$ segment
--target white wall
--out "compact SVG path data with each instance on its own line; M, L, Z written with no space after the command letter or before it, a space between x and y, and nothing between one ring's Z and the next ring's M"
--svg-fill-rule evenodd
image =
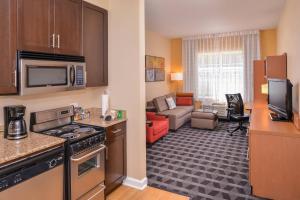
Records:
M109 73L109 88L111 96L111 103L113 107L121 108L126 110L128 119L127 126L127 176L140 180L144 179L146 176L146 152L145 129L145 85L144 66L145 44L145 33L144 10L144 0L110 0L109 3Z
M171 40L157 33L149 31L146 31L146 55L150 55L154 56L163 57L165 58L165 66L166 74L165 81L155 82L146 82L146 100L149 101L156 97L170 93L170 74L171 66L170 68L171 50Z
M299 104L299 94L300 72L300 0L286 0L285 7L281 15L279 24L278 29L278 54L287 53L288 73L288 77L292 82L294 86L293 93L293 106L295 110L300 111Z

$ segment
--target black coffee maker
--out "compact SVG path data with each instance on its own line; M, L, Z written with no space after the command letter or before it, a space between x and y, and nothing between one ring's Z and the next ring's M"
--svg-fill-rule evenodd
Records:
M26 107L22 105L18 105L14 106L8 106L4 107L4 137L8 139L14 140L21 139L27 137L27 130L26 123L24 119L24 118Z

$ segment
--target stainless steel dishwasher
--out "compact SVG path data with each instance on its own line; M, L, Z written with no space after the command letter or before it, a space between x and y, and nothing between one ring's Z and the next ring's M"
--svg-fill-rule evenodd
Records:
M62 200L64 197L64 147L59 147L30 157L25 159L5 166L0 168L0 200Z

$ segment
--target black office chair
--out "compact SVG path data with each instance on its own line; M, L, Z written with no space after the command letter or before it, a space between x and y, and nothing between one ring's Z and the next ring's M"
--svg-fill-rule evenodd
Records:
M242 125L244 124L244 123L249 121L249 115L244 113L244 105L242 97L240 93L236 93L238 94L227 94L225 95L227 100L228 107L227 110L228 112L227 117L229 121L239 122L237 123L239 123L238 127L231 131L229 129L228 131L230 134L232 136L234 132L238 131L239 130L243 132L244 133L247 131L247 127Z

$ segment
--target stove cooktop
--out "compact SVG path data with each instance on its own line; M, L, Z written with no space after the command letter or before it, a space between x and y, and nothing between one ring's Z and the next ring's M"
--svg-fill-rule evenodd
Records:
M74 123L67 125L59 127L44 131L41 133L52 136L59 137L66 139L71 142L80 140L84 138L90 137L99 134L106 134L103 132L105 132L104 128L100 127L82 124L72 122Z

